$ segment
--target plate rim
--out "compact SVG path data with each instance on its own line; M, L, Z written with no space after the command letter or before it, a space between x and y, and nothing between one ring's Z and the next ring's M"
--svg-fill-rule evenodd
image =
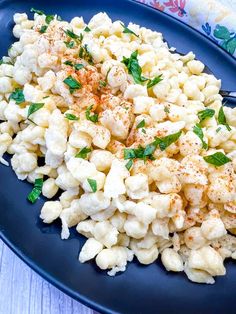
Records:
M28 266L36 273L55 287L61 291L75 300L92 309L106 314L118 314L120 313L110 309L95 301L90 298L88 298L81 293L77 292L70 288L62 282L57 280L54 276L50 275L46 270L36 264L33 259L24 254L19 247L18 247L9 239L4 235L3 230L0 229L0 238L7 247L13 252ZM166 19L172 20L180 24L185 28L190 30L197 35L210 42L214 45L214 48L223 53L225 58L226 57L228 58L236 64L236 58L226 50L221 47L214 41L203 33L191 26L187 24L175 17L165 12L159 10L145 3L142 3L137 0L120 0L124 2L131 3L136 6L142 6L149 10L154 12L158 14L164 15ZM6 4L7 5L11 3L11 0L0 0L0 10L2 5Z

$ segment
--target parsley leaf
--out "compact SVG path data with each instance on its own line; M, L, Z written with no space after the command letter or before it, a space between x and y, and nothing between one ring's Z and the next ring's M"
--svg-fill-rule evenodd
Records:
M208 109L203 110L198 112L198 114L197 114L200 121L200 123L206 119L209 118L213 117L215 113L215 110L213 109L208 108Z
M42 11L32 8L31 8L30 12L37 13L39 15L43 15L46 14Z
M85 65L78 63L76 64L74 64L74 66L75 70L79 70L85 67L83 66Z
M157 84L163 80L162 75L162 74L158 76L153 79L148 81L147 88L150 88Z
M86 32L90 32L91 30L87 25L84 30Z
M75 42L74 41L66 42L65 40L64 44L65 42L66 47L71 49L74 48L75 44Z
M71 94L73 94L74 91L78 89L81 89L82 87L81 83L79 82L70 75L70 77L69 75L66 79L65 78L63 82L68 86Z
M90 179L88 178L87 180L91 188L94 193L97 191L97 184L96 180Z
M42 108L44 105L44 103L31 103L31 104L28 110L27 118L35 112Z
M131 74L136 84L141 84L149 79L144 78L141 74L142 74L142 69L139 64L138 61L137 57L138 55L138 51L136 51L131 54L130 58L123 57L122 64L123 62L126 66L128 70L128 73Z
M161 150L162 151L163 151L169 146L173 143L178 140L181 135L182 131L179 131L179 132L169 135L163 138L158 139L156 139L160 141L159 146Z
M127 159L132 159L136 158L135 149L124 149L124 157L125 161Z
M11 99L15 100L16 104L18 104L18 105L24 102L25 102L24 93L23 95L23 90L19 88L16 88L14 92L11 93L9 99Z
M79 57L82 58L83 58L87 61L88 61L89 64L93 64L93 59L91 53L89 52L87 44L83 45L85 46L80 47L79 53Z
M92 152L91 151L91 149L86 147L83 148L79 151L80 152L76 154L75 157L78 158L83 158L83 159L87 158L88 153Z
M204 140L204 134L200 125L198 124L194 126L193 131L200 139L202 142L202 147L205 149L209 148L208 147L207 143Z
M223 106L221 106L221 107L218 114L218 123L223 125L228 129L226 130L231 131L231 129L226 120L226 118L223 110Z
M41 178L37 179L35 179L34 186L34 187L30 193L28 194L27 198L31 203L35 203L36 201L39 197L42 191L43 183L43 179Z
M54 15L46 15L45 22L48 24L50 24L51 21L54 20Z
M72 120L76 121L80 119L73 114L66 113L65 116L68 120Z
M131 34L137 37L140 37L138 35L127 27L124 25L126 24L120 23L123 28L124 28L123 33Z
M41 33L45 33L48 27L47 25L43 25L43 27L42 25L39 31Z
M133 164L133 160L130 159L126 164L125 167L128 169L126 170L130 170Z
M214 154L203 157L206 162L211 164L217 167L220 166L221 166L231 161L231 159L229 158L221 152L218 152L214 153Z
M80 35L75 34L74 32L69 30L66 30L64 31L66 35L73 39L78 40L80 42L82 42L83 38L82 32Z
M135 127L138 128L136 129L141 128L145 127L145 120L144 119Z
M99 82L99 86L102 87L106 87L107 83L104 81L100 80Z
M73 67L73 65L72 61L71 61L68 60L64 62L64 64L69 66Z
M75 68L75 70L79 70L83 68L84 66L84 65L79 63L77 64L73 64L73 62L68 60L64 62L64 64Z
M94 113L95 114L91 115L91 110L93 107L93 105L89 106L86 110L86 114L85 112L86 116L86 119L91 121L95 123L98 122L98 114Z
M166 105L164 108L164 112L166 113L170 113L170 111L168 107Z

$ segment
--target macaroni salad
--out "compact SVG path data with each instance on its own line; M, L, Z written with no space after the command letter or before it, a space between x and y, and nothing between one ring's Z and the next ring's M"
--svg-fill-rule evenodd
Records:
M82 17L75 17L70 22L62 21L58 15L47 15L41 11L33 9L34 19L30 21L26 13L15 13L13 33L18 40L9 48L8 56L2 58L0 68L0 160L2 164L9 165L3 156L6 152L12 155L11 165L19 180L26 180L34 185L28 197L29 202L34 203L42 195L49 199L42 207L40 216L44 223L50 224L57 219L61 220L62 227L61 238L66 240L70 235L70 228L75 226L78 233L88 238L79 255L81 264L94 258L99 268L107 271L110 276L126 269L127 264L136 257L140 263L147 265L156 261L159 256L167 271L182 272L193 282L213 284L215 276L225 275L224 259L236 257L236 109L225 107L219 93L221 82L212 75L204 73L204 64L196 59L192 52L183 56L178 54L163 41L162 34L131 23L127 25L120 21L112 21L106 13L97 13L86 25Z

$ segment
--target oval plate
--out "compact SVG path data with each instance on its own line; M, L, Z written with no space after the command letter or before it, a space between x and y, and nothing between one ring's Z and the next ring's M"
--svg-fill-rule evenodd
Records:
M85 239L73 231L69 240L65 241L60 241L60 223L45 225L39 220L38 216L44 200L40 200L34 205L29 204L25 199L31 189L31 185L17 179L10 167L0 165L0 236L9 247L32 268L55 286L79 301L99 311L107 313L175 313L208 314L223 313L235 314L236 268L232 261L227 264L227 276L216 278L216 284L211 286L195 284L188 281L183 274L175 274L166 272L159 262L153 264L149 266L142 266L135 262L129 264L126 272L115 277L109 277L92 263L80 264L77 260L79 251ZM223 89L231 90L236 89L236 61L227 53L201 34L182 23L167 15L143 5L123 0L116 1L104 0L98 1L66 0L56 1L52 0L42 1L0 1L0 20L1 38L0 55L6 54L8 48L13 41L12 32L12 17L15 12L29 12L32 6L49 14L58 13L64 20L69 20L75 16L83 16L87 22L95 14L101 11L105 11L114 19L119 19L127 23L130 21L163 33L166 40L180 52L186 52L193 50L198 58L214 70L215 75L223 80Z

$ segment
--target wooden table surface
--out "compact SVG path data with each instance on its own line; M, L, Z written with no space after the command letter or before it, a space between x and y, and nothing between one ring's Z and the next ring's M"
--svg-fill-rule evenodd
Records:
M0 240L0 314L98 314L98 313L79 303L63 293L42 278L32 270L22 261Z

